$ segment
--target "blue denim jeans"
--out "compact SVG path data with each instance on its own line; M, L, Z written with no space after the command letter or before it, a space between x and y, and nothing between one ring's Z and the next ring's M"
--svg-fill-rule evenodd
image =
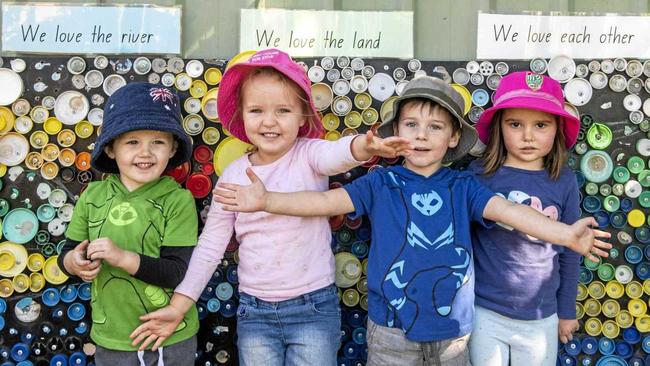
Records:
M336 356L340 343L341 313L336 288L333 284L327 287L282 302L267 302L244 293L240 293L240 302L237 313L238 348L240 364L244 366L307 365L336 365Z

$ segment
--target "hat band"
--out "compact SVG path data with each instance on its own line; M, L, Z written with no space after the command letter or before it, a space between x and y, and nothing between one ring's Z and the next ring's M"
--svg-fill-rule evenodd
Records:
M563 105L556 97L549 93L529 90L521 89L504 93L494 100L494 105L497 105L507 100L519 97L529 97L539 99L543 99L553 103L559 107L563 107Z

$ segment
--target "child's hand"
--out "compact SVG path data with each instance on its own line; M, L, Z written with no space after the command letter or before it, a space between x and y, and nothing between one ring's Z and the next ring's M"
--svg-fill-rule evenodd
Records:
M573 336L573 332L577 331L579 328L579 324L578 320L574 319L559 319L558 328L558 333L559 339L562 343L566 343L572 340Z
M92 261L88 259L86 253L88 245L88 240L85 240L79 244L68 254L64 260L64 264L67 271L79 277L84 281L89 282L93 280L99 273L101 265L101 261Z
M365 135L363 147L363 153L358 156L362 158L369 156L365 159L358 159L359 160L366 160L374 156L379 156L387 158L393 158L399 156L406 156L410 154L414 147L407 139L401 137L393 136L385 138L377 137L370 129ZM357 158L357 156L354 152L354 143L353 145L353 155ZM359 136L358 139L362 139L364 137Z
M228 183L218 183L213 192L215 201L222 204L225 211L247 212L264 211L266 207L267 199L267 192L263 183L250 168L246 168L246 173L252 183L246 186Z
M141 343L139 350L143 350L150 344L155 341L151 351L156 351L165 340L172 335L184 317L184 313L170 304L165 307L150 313L144 315L139 318L143 323L131 333L130 338L133 339L132 345L136 346Z
M96 260L103 260L112 266L117 267L121 267L120 262L124 256L124 251L114 244L111 239L107 238L99 238L92 241L88 246L87 255L88 259L95 261Z
M605 250L611 249L612 245L595 238L610 238L611 234L604 231L592 229L591 226L599 226L593 216L576 221L573 225L570 226L570 234L568 242L568 248L584 256L593 261L598 262L598 258L593 255L597 255L603 257L608 257L609 255Z

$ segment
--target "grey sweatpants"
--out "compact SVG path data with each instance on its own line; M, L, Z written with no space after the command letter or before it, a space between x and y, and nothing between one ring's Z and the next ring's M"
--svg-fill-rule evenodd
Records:
M367 366L378 366L382 365L389 366L395 365L414 366L471 366L468 348L469 335L447 340L428 342L417 342L408 340L401 329L391 328L380 326L368 319L367 335L368 353Z
M159 348L157 352L147 351L117 351L104 348L98 345L96 348L95 359L96 366L114 366L118 365L131 366L189 366L194 365L195 355L197 345L196 336L191 337L193 338L168 346Z

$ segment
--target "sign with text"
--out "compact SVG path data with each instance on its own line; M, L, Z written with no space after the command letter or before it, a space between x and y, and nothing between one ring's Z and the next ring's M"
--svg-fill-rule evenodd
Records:
M537 57L549 58L558 55L565 55L580 59L625 57L642 58L650 58L650 16L624 16L614 15L590 16L507 15L499 14L479 14L477 34L477 59L529 59Z
M413 11L392 11L388 12L372 11L338 11L259 9L241 9L240 36L240 51L276 48L283 50L293 56L331 56L352 55L362 57L380 57L413 58Z
M181 7L123 6L86 6L42 4L2 4L2 50L14 52L45 53L95 53L118 54L181 54Z

